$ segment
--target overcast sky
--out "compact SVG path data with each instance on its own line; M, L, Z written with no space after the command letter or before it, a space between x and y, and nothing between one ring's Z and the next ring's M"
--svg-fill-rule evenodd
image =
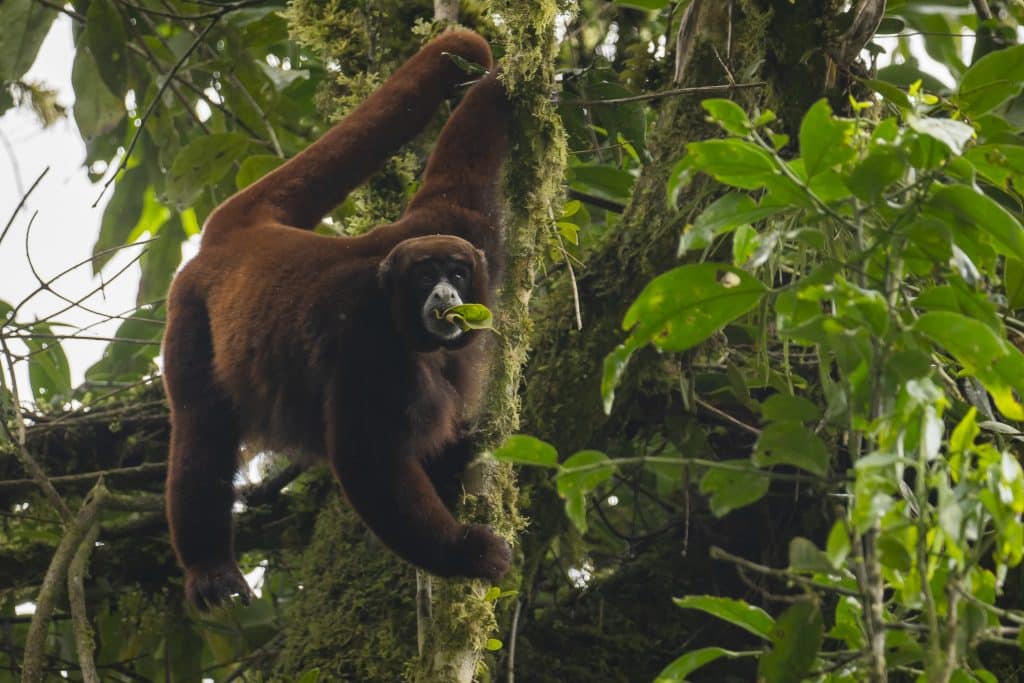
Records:
M84 168L85 149L71 115L47 129L42 129L36 117L26 109L12 109L0 118L0 230L11 216L23 193L47 166L49 170L18 216L0 247L0 298L14 306L37 286L25 255L25 240L30 218L36 213L29 236L29 251L37 271L45 279L89 257L108 195L94 208L90 207L100 193L100 186L91 184ZM25 80L37 82L59 91L59 102L70 110L74 98L70 80L73 55L71 20L63 14L57 18ZM87 302L91 308L110 313L121 313L134 305L139 273L137 265ZM81 382L85 369L99 358L105 343L97 341L68 341L63 344L71 362L73 385ZM101 283L91 275L91 266L83 266L53 284L57 291L74 299ZM56 296L46 293L34 297L18 318L22 322L49 315L65 305ZM97 316L80 311L68 311L58 319L79 326L97 321ZM106 266L105 273L113 274L131 258L128 254L121 254ZM89 335L112 335L118 324L113 323L90 330Z

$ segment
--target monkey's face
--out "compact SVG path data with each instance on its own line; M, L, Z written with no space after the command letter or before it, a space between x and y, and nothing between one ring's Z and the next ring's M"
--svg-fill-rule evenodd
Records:
M407 240L396 246L380 266L380 282L391 302L392 319L397 328L417 351L429 351L442 347L452 349L465 345L474 334L445 319L444 312L454 306L469 303L487 303L488 292L486 263L483 254L468 242L454 236L431 236Z
M423 302L420 308L421 321L425 332L442 343L455 341L464 331L456 324L445 319L444 312L469 300L473 273L472 264L450 257L440 259L431 258L414 264L411 268L407 280L415 291L415 298Z

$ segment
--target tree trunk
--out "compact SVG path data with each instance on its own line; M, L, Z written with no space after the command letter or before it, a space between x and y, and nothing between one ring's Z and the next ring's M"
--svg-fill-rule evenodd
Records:
M488 587L481 582L431 579L432 601L427 610L422 589L420 618L428 620L417 629L416 586L414 571L387 554L331 495L317 522L314 540L301 559L302 592L293 607L284 647L273 672L281 678L294 678L311 669L320 668L321 680L414 680L418 682L470 683L477 675L488 640L498 637L494 600L485 599ZM556 46L554 39L555 1L549 0L524 9L514 2L495 3L494 11L502 13L506 35L504 68L506 83L516 110L512 153L507 163L507 272L500 309L500 339L485 404L486 417L481 426L483 447L491 448L518 427L518 388L526 355L527 313L540 233L552 223L553 204L560 196L565 149L560 123L551 104ZM362 10L345 10L300 0L290 10L293 34L309 46L346 64L346 74L355 74L360 63L386 71L372 54L387 55L389 65L401 61L391 40L397 36L394 25L376 26L368 39ZM511 540L522 525L517 511L515 479L510 467L478 462L467 479L468 493L461 516L487 522ZM372 189L361 201L371 208L374 219L388 219L387 212L401 210ZM366 83L357 77L341 75L340 90L354 100ZM450 9L459 3L442 3Z

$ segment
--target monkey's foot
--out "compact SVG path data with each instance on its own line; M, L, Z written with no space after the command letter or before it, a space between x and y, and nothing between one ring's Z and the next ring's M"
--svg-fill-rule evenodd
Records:
M236 564L233 562L210 569L186 569L185 591L187 600L199 610L206 611L231 601L235 596L244 605L249 605L253 594Z

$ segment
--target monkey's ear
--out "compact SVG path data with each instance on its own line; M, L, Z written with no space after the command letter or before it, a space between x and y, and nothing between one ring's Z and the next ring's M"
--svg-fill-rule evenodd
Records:
M487 273L488 261L485 252L481 249L475 247L476 271L478 273Z

